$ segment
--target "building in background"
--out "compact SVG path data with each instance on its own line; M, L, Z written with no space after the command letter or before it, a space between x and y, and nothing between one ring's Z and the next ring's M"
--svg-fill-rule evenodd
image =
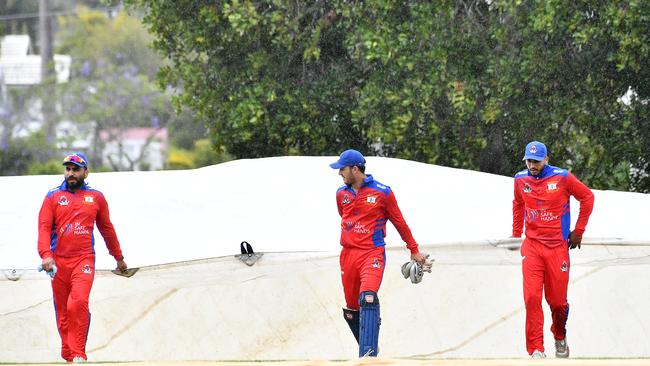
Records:
M115 171L134 170L160 170L166 168L168 139L168 132L166 128L129 128L117 130L100 130L95 122L83 123L67 120L62 120L55 123L56 148L62 152L81 151L90 156L100 157L91 162L95 168L105 167ZM5 96L6 87L26 87L41 84L41 56L33 54L29 35L7 35L0 41L0 85ZM44 120L42 112L42 100L34 99L26 107L25 112L28 117L10 126L0 123L0 133L7 129L10 138L24 138L44 128ZM56 82L61 83L69 81L71 72L70 68L72 59L69 55L54 55ZM3 108L6 97L0 103L0 114L12 114L11 108Z
M167 160L168 140L168 133L167 128L156 128L138 127L112 131L102 130L100 133L100 139L103 145L102 154L102 160L104 165L108 166L117 171L127 170L131 171L156 170L164 169Z
M41 56L30 53L31 48L30 37L27 35L8 35L3 37L0 46L0 76L6 85L35 85L41 83ZM68 55L56 55L55 53L54 57L56 80L57 83L67 82L70 77L70 69L72 58Z

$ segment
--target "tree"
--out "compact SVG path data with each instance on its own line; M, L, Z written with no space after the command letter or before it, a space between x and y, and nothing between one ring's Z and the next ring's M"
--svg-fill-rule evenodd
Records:
M147 46L151 43L151 38L138 20L122 12L113 19L107 18L104 14L81 8L75 16L66 17L61 20L60 43L60 51L70 54L73 60L73 78L69 83L60 86L62 109L68 119L85 125L92 135L90 158L96 165L109 164L113 170L132 170L144 156L145 145L139 153L132 155L122 153L122 146L123 131L132 127L154 127L149 140L153 139L156 130L167 126L178 118L171 104L171 93L167 91L160 91L152 79L162 64L160 57ZM121 156L127 156L130 160L126 167L115 161L101 161L102 140L99 135L102 131L109 136L109 140L118 142Z
M55 146L54 141L49 141L44 133L38 129L38 123L40 116L38 109L34 107L39 105L42 94L42 89L35 87L25 87L9 88L4 85L0 85L0 175L18 175L25 174L28 170L30 165L36 161L45 161L50 158L49 153Z
M225 145L229 153L239 157L271 156L289 154L312 154L333 153L346 146L369 148L369 141L363 137L364 125L353 123L350 114L355 101L356 69L342 46L345 29L336 26L336 13L324 2L309 4L274 1L261 3L241 2L187 1L172 2L158 1L141 3L148 10L144 20L156 36L155 47L172 62L161 70L161 83L172 85L182 91L178 98L179 103L190 107L211 123L212 136L216 145Z
M333 154L351 146L364 152L507 175L524 168L521 159L524 145L533 138L547 142L553 164L569 168L594 188L647 190L648 184L648 64L650 29L645 25L650 13L650 3L639 1L493 1L471 0L429 2L376 0L357 2L338 0L304 3L279 0L183 1L179 2L127 0L130 6L138 6L145 12L144 22L155 37L154 47L171 62L160 74L160 80L182 90L176 101L210 120L213 140L238 158L294 154ZM626 104L620 100L631 89L632 101Z

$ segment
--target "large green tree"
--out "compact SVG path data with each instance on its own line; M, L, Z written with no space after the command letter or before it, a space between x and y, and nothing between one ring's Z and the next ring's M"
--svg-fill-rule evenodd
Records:
M610 24L642 17L640 13L627 12L628 2L611 2L567 1L496 2L490 13L497 15L497 21L492 22L490 33L497 41L489 59L493 73L489 78L495 82L490 90L492 103L500 110L499 120L506 136L522 145L520 141L536 138L548 142L554 163L572 168L582 178L597 188L610 188L625 189L629 187L631 157L629 136L634 133L634 127L626 112L629 107L619 99L639 81L633 82L638 75L631 78L622 61L628 57L624 39L618 37ZM636 31L648 31L639 24Z
M391 1L387 0L290 2L285 0L176 1L152 0L127 0L145 12L144 21L156 38L155 46L171 63L160 75L162 82L182 89L178 102L209 118L215 142L239 158L291 154L333 154L345 147L357 147L365 152L508 175L522 168L523 146L532 139L542 140L550 147L552 164L569 168L594 188L649 190L648 173L648 64L650 4L643 1L617 1L601 2L560 0L538 1ZM631 101L620 100L626 93Z
M274 1L261 3L205 1L143 2L147 14L143 20L156 37L155 45L172 63L161 71L162 83L180 88L179 102L196 110L210 122L216 145L226 145L229 152L238 157L249 157L291 154L318 154L335 152L348 145L367 150L370 142L366 137L367 122L353 123L351 115L358 96L359 72L345 48L344 41L347 31L338 20L339 16L332 7L322 1L313 3Z

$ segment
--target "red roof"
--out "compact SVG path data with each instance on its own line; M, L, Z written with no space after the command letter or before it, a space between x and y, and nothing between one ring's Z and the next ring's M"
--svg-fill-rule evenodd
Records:
M122 130L110 130L110 135L114 136L118 136L122 139L137 140L145 140L149 138L153 135L155 139L156 139L164 143L166 143L168 139L168 132L166 128L158 128L139 127L135 128L130 128ZM109 131L103 130L100 133L100 139L104 141L109 140Z

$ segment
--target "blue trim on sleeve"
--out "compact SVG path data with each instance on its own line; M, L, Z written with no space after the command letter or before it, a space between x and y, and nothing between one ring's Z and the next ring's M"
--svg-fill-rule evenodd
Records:
M374 180L373 176L369 174L367 177L364 181L364 185L370 188L381 192L385 195L389 195L391 191L390 187L379 182L375 180Z
M340 191L344 191L349 193L354 197L356 198L357 194L351 187L351 186L344 185L344 186L338 188L337 191L337 195Z
M54 254L58 240L58 238L55 230L52 230L51 234L50 243L50 249Z
M374 247L385 246L385 240L384 242L386 227L387 218L381 218L376 220L376 224L372 236L372 240ZM375 180L372 175L368 174L364 181L364 185L369 188L380 192L387 196L391 191L390 187L383 184Z
M552 176L567 176L569 172L565 169L560 168L549 165L546 165L542 171L541 171L539 176L540 178L544 178Z
M47 196L49 198L51 198L53 194L61 190L62 190L66 189L61 187L63 187L63 184L59 186L53 188L48 191Z
M385 242L384 240L386 228L387 219L383 218L384 219L378 219L376 220L376 224L373 232L372 239L374 247L383 246L385 246Z
M514 177L517 178L519 178L530 175L529 174L529 171L526 169L523 170L518 172L517 172Z
M373 232L372 239L374 247L385 246L384 237L384 230L379 228L376 228Z
M563 206L561 218L561 227L563 238L563 240L567 240L569 236L570 232L571 217L570 216L570 202L566 202Z

